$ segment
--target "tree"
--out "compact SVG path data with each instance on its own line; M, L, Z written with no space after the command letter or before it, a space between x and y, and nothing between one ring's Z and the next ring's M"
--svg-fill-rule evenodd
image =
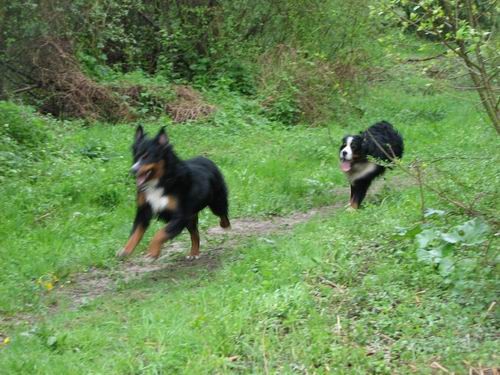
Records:
M427 36L442 43L447 49L456 55L462 60L479 95L481 103L498 134L500 134L500 123L498 87L498 65L499 61L498 46L498 39L495 34L497 23L499 6L497 0L381 0L381 14L392 20L396 20L401 27L419 34Z

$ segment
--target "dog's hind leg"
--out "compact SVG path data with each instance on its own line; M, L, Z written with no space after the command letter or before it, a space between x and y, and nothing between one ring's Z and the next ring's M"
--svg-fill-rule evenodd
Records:
M190 234L191 240L191 250L189 254L186 258L189 260L196 259L198 259L200 255L200 238L198 228L198 214L195 214L187 226L186 226Z
M221 215L219 224L222 228L227 229L225 228L230 228L231 226L230 222L228 217L224 215L225 216L222 216Z

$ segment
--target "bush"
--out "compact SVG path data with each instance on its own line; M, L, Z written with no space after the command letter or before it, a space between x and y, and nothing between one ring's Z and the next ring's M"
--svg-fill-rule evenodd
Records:
M42 118L36 115L34 111L31 107L23 106L8 102L0 101L0 138L2 141L0 144L0 164L3 166L0 169L0 177L17 174L26 169L33 161L41 159L45 155L47 142L51 139L46 121Z
M0 135L5 142L0 143L1 148L7 143L33 149L39 146L45 142L47 137L46 130L46 123L42 118L35 115L32 108L25 106L20 106L10 102L0 101Z

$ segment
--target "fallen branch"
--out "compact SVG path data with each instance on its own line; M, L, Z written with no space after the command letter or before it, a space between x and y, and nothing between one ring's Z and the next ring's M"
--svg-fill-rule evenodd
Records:
M40 84L34 84L23 88L17 89L11 92L11 94L19 94L24 92L33 90L33 89L41 87L38 85Z
M405 63L422 62L428 61L442 57L446 55L446 52L444 52L437 55L429 57L423 58L410 58L406 60L405 59Z

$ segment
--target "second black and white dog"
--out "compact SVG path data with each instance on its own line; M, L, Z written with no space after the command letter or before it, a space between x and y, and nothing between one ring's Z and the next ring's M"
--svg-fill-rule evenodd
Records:
M350 206L355 209L359 208L373 180L384 173L387 167L369 159L377 159L387 163L402 157L404 148L402 136L395 130L391 124L385 121L381 121L373 125L363 132L358 135L349 135L344 137L340 149L340 153L341 169L345 174L349 181L351 187L350 202Z

